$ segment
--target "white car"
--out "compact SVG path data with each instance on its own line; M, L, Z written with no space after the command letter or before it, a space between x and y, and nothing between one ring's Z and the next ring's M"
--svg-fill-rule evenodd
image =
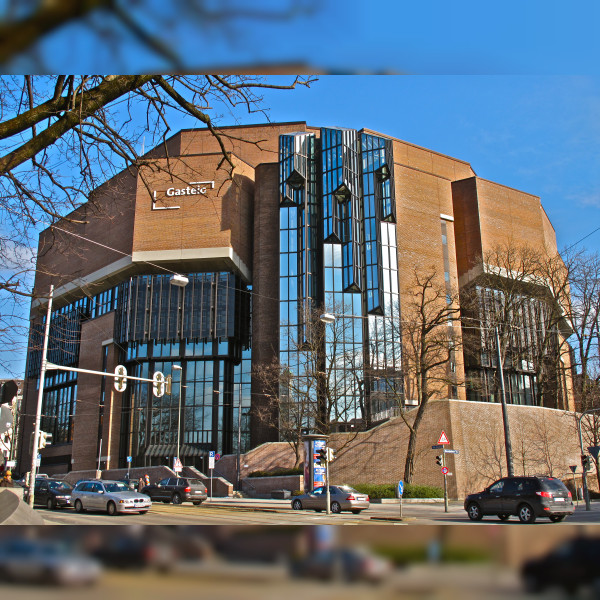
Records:
M71 503L77 512L81 513L85 510L105 511L110 515L121 513L137 512L142 515L149 510L152 504L150 497L139 492L131 491L126 484L120 481L102 480L84 480L77 483L71 495Z
M57 541L12 538L0 540L0 581L11 581L28 583L32 581L43 583L52 583L60 585L91 584L97 580L102 571L100 563L96 560L73 550Z

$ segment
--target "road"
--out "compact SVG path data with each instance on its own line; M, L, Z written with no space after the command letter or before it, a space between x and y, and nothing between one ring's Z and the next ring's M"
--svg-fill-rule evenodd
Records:
M332 515L310 511L292 511L289 501L223 498L206 501L201 507L190 504L175 505L159 503L153 503L152 509L145 515L131 514L112 517L100 512L78 514L71 509L48 510L44 508L35 508L47 524L58 525L74 525L78 524L95 525L124 525L128 524L149 525L317 525L327 524L348 525L389 525L444 524L482 526L501 523L496 517L485 517L481 522L473 522L468 519L461 502L450 502L448 512L444 512L444 505L439 503L403 503L403 518L400 519L399 504L371 504L370 508L358 515L347 513ZM555 526L578 523L600 523L600 503L593 503L591 512L586 511L583 504L578 505L574 514ZM516 517L512 517L503 526L521 525ZM547 519L537 519L536 524L550 523Z

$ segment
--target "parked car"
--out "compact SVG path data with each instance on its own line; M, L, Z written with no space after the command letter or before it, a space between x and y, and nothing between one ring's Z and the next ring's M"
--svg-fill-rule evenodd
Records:
M565 486L559 479L548 477L506 477L497 481L481 492L467 496L464 503L464 507L470 519L476 521L487 515L497 515L500 520L505 521L512 515L518 516L519 520L524 523L532 523L539 517L547 517L553 522L560 522L568 515L573 514L574 510L571 494Z
M123 482L107 480L85 480L77 483L72 492L71 499L76 511L80 513L85 510L104 510L110 515L121 513L137 512L144 515L151 507L151 499L143 493L130 491Z
M600 554L600 537L578 537L564 543L546 555L526 562L522 567L521 574L525 586L528 592L542 592L545 588L556 587L561 588L569 594L574 594L580 587L592 586L597 598L600 588L600 574L598 570L598 558Z
M27 583L36 582L43 584L55 583L60 585L81 584L90 584L95 582L101 573L101 566L98 561L73 550L57 541L11 538L0 540L0 581L11 581Z
M306 558L292 562L291 567L291 572L294 577L311 578L326 580L365 581L372 583L379 583L391 574L393 567L391 561L385 558L375 555L367 548L357 548L329 549L309 554Z
M60 480L43 478L39 479L36 478L34 489L34 505L44 505L50 510L60 507L66 507L71 506L71 494L73 490L72 485ZM24 489L24 500L28 503L29 493L28 488Z
M343 511L350 511L355 514L359 513L363 510L369 508L370 504L368 495L360 493L351 487L346 485L329 485L330 495L330 508L332 513L339 513ZM327 509L326 498L326 488L323 486L314 489L310 492L296 497L292 500L291 505L294 510L310 509L320 512Z
M162 480L155 484L150 485L143 488L142 492L147 495L154 501L161 501L165 503L181 504L183 502L191 502L195 505L200 505L203 501L207 499L207 490L205 485L198 479L181 477L171 477Z
M129 489L133 491L138 491L138 489L139 479L125 478L124 478L117 480L123 482L128 488Z

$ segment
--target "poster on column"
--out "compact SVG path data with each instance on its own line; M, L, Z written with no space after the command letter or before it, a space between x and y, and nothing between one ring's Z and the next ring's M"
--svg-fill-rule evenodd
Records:
M326 465L321 465L318 456L319 451L326 446L326 440L315 440L313 447L313 464L314 484L314 488L322 487L325 486L326 474Z

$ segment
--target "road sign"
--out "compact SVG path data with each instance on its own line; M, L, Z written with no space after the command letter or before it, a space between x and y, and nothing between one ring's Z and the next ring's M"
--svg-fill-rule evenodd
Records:
M6 463L6 467L9 468L14 468L16 465L16 461L14 460L8 460Z
M398 492L398 496L401 497L403 494L404 484L402 480L401 479L398 483L398 487L397 488Z
M208 465L209 470L212 469L214 469L215 463L215 458L216 452L214 451L209 451L209 467Z
M121 392L125 391L127 384L127 380L126 378L127 374L127 370L125 366L121 365L117 365L114 372L119 377L115 377L114 382L114 386L116 391Z
M573 474L574 473L575 473L577 469L577 465L570 465L569 467Z
M430 448L435 449L439 449L443 448L443 445L439 444L435 445L434 445Z
M446 453L455 454L459 454L459 450L451 449L444 449L445 454Z
M182 470L182 464L179 458L175 457L174 460L174 466L173 470L176 472L181 472Z
M216 461L220 460L221 456L219 453L216 453L215 455L215 459Z
M598 457L600 450L600 446L591 446L587 448L589 453L591 454L596 461L598 461Z
M450 443L446 434L445 431L442 430L442 431L437 443L440 444L448 444Z
M127 456L127 462L130 463L132 462L132 456Z
M445 467L442 467L441 471L444 475L448 474L449 469L448 468L444 466Z

